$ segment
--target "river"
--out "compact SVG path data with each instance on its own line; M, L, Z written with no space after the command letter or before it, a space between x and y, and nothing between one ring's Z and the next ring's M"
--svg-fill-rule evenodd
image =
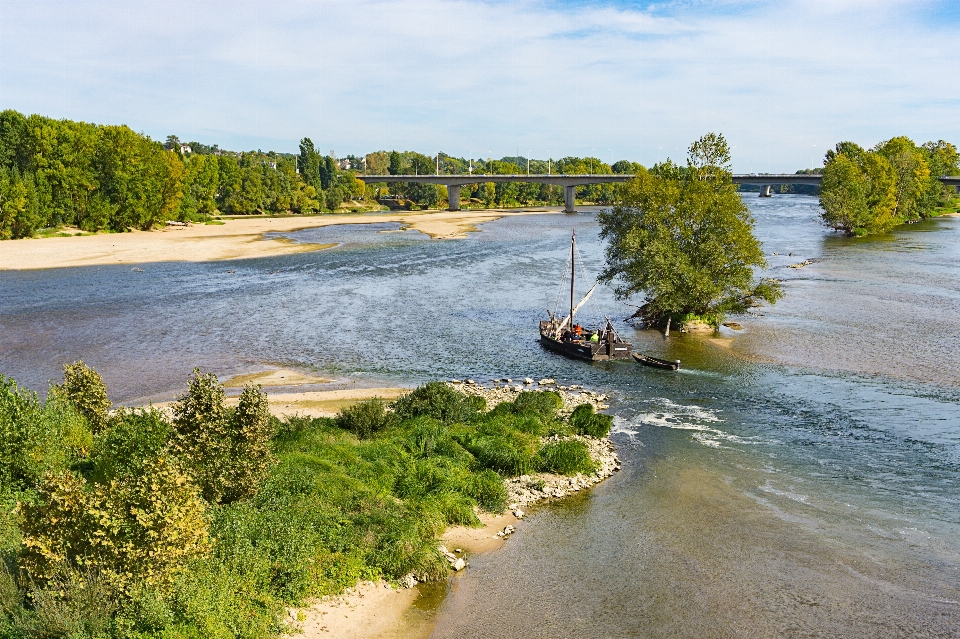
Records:
M473 558L471 569L454 579L436 613L435 637L957 637L960 630L960 217L925 221L877 238L844 239L819 226L815 198L783 195L764 200L745 193L769 260L768 275L783 279L787 295L778 305L737 319L744 331L725 329L716 337L632 330L619 321L633 310L599 289L592 308L610 314L639 351L684 362L675 374L626 363L579 364L540 350L535 322L555 301L573 226L588 272L598 272L603 260L594 211L514 217L489 223L463 241L434 241L396 225L336 226L288 234L294 241L340 243L331 250L246 261L156 264L0 273L0 371L39 391L58 376L61 363L82 358L104 375L116 403L172 398L195 365L225 376L273 365L302 368L363 384L412 384L436 378L551 377L611 393L622 472L588 493L534 510L502 550Z

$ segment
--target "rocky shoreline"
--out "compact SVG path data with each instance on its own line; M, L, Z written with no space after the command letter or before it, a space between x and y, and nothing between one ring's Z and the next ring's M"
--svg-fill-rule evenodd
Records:
M621 463L609 438L596 438L578 435L545 437L544 442L566 439L575 439L583 442L588 446L591 457L598 465L595 473L564 476L547 473L535 473L505 480L510 512L520 520L525 514L522 508L546 501L565 497L597 484L621 469ZM580 404L590 404L598 411L609 408L607 395L587 390L578 385L563 386L548 378L535 381L531 378L526 378L519 383L507 378L492 380L493 387L488 387L471 380L451 380L448 384L453 388L466 394L480 396L486 400L488 410L500 403L513 401L522 391L556 391L564 402L559 414L568 415ZM497 533L497 537L506 537L512 533L514 528L511 524ZM448 557L453 567L454 560Z

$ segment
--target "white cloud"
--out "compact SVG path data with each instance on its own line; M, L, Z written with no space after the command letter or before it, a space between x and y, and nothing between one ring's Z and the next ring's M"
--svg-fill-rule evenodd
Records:
M308 134L324 149L343 153L392 148L498 157L532 149L535 157L587 154L654 162L659 155L682 156L687 143L709 130L724 132L733 144L737 170L795 170L843 138L869 145L896 134L960 141L960 92L950 75L958 27L920 19L931 3L853 0L764 3L669 3L642 10L620 5L425 0L289 2L3 2L0 24L0 101L3 107L101 122L125 122L158 138L170 133L228 147L294 150L300 137Z

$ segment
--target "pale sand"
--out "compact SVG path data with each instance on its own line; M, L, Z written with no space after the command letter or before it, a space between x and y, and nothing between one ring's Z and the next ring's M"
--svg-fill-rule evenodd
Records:
M399 222L436 239L463 238L467 232L476 231L476 225L509 216L550 213L542 210L530 211L522 210L504 210L409 212L385 212L381 214L340 214L267 218L253 216L242 219L226 219L223 225L196 224L183 227L167 227L153 231L32 239L8 240L0 242L0 270L16 270L71 267L96 265L139 264L174 261L198 262L263 257L313 251L334 246L329 244L297 244L285 238L265 239L264 233L294 231L331 225Z
M333 380L313 376L288 369L276 369L235 376L222 383L227 388L241 388L249 384L258 384L265 387L278 386L286 386L329 383Z
M334 639L393 639L426 637L432 629L432 624L411 614L414 604L420 595L418 589L394 589L384 582L364 582L351 589L349 594L319 602L304 610L292 611L288 623L301 631L288 636L292 639L300 638L305 639L327 638Z
M387 400L392 400L412 391L408 388L350 388L352 389L310 391L287 393L268 393L271 413L278 417L297 415L312 417L334 417L340 409L363 400L378 397ZM224 404L229 407L237 407L240 397L226 397ZM175 403L171 401L152 404L155 409L167 410Z

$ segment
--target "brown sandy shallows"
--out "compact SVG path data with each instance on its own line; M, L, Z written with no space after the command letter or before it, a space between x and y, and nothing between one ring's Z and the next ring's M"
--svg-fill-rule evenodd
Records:
M152 231L34 239L6 240L0 244L0 270L16 270L181 261L198 262L263 257L313 251L334 246L330 244L299 244L284 238L264 238L265 233L288 232L331 225L398 222L437 239L462 238L467 232L476 230L476 225L509 216L546 213L550 211L502 210L482 210L450 212L385 212L381 214L346 214L268 218L252 216L244 219L228 219L221 225L196 224L183 227L168 227Z
M316 377L288 369L276 369L234 376L223 383L226 388L241 388L248 384L258 384L265 387L278 386L296 386L328 383L334 380Z

